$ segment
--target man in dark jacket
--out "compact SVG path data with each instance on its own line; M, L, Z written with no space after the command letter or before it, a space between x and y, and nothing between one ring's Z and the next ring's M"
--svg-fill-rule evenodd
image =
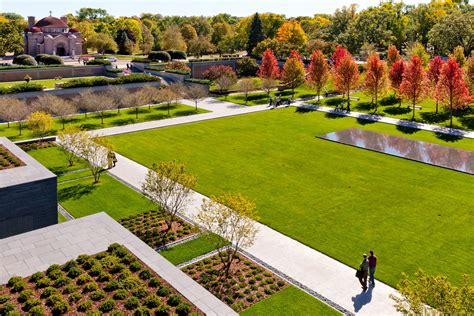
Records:
M368 256L369 270L369 274L370 278L369 279L369 283L371 286L375 286L375 281L374 276L376 268L377 260L376 256L375 256L373 251L371 249L370 254L369 258Z
M359 271L360 271L359 275L359 279L361 286L362 284L363 291L366 291L367 289L367 281L369 265L368 259L366 254L363 254L363 259L360 265L360 267Z

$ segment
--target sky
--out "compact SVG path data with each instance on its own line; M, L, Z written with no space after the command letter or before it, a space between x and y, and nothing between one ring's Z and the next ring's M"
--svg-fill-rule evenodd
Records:
M202 15L209 16L221 13L229 13L236 16L246 16L256 12L271 12L284 14L288 17L297 16L311 16L317 13L333 13L336 8L353 3L357 3L360 9L379 4L380 0L264 0L79 0L0 0L0 12L15 12L25 17L31 15L39 18L49 15L50 9L53 16L59 16L69 13L73 13L82 7L103 8L116 17L138 15L145 12L150 13L159 13L163 15ZM406 4L426 3L430 0L404 0Z

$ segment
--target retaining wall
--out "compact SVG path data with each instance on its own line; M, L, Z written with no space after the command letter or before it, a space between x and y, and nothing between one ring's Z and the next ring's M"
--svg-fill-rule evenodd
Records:
M98 66L93 66L61 67L39 68L4 70L0 70L0 82L19 81L23 81L25 76L28 75L34 80L47 79L53 79L57 77L69 78L74 77L97 76L102 76L106 75L105 66L100 65Z

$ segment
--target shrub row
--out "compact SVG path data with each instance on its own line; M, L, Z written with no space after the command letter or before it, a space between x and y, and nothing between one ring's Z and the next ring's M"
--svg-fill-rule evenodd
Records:
M35 91L42 91L44 88L44 86L38 83L28 83L24 82L24 83L15 84L15 85L8 87L0 87L0 95L4 94L8 94L24 92Z
M45 65L63 65L64 63L63 59L58 56L46 54L40 54L36 56L35 55L35 60L39 63L41 63Z
M148 58L137 57L132 59L132 62L139 63L150 63L154 61Z
M123 71L122 69L114 68L106 68L105 70L106 72L115 73L122 73Z
M209 85L211 83L210 80L206 79L189 78L186 78L185 81L186 82L194 83L203 84Z
M111 65L111 62L105 59L104 59L94 58L96 59L92 59L87 62L87 65L102 65L106 66Z
M104 78L100 77L96 78L87 78L73 79L63 83L62 88L66 89L70 88L87 87L109 85L115 85L131 83L148 82L154 82L162 80L157 77L152 76L143 74L132 74L128 76L124 76L116 78Z
M241 59L241 57L222 57L220 58L211 58L193 59L189 59L189 62L194 63L204 62L217 61L237 60Z
M169 50L167 51L153 51L149 53L148 58L149 60L167 62L171 60L184 60L188 57L184 51L176 50Z

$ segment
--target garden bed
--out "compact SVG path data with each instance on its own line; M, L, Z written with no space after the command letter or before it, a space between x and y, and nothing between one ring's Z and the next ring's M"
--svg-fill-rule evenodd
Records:
M0 145L0 170L8 169L17 167L25 165L21 160L10 152L7 148L2 145Z
M13 277L8 281L7 285L0 286L0 315L12 315L28 313L34 315L52 315L87 313L92 314L110 313L112 315L132 314L137 315L167 315L171 314L186 315L190 314L199 315L205 315L193 305L124 247L117 244L112 244L107 251L91 256L83 255L62 265L52 265L44 272L38 272L27 278Z
M152 210L128 217L120 220L120 224L126 228L143 241L153 248L157 248L166 244L172 242L185 238L197 232L197 229L178 217L177 216L173 222L171 229L164 238L163 233L167 228L164 218L165 218L165 211L161 210Z
M233 309L238 312L242 311L254 304L266 298L288 286L287 282L264 268L246 258L241 255L237 255L238 259L233 262L230 271L229 278L221 277L223 264L218 254L187 266L181 270L191 276L195 281L199 283L218 298L227 304Z
M36 142L31 142L20 144L18 144L19 147L26 152L33 150L42 149L53 147L57 147L57 145L52 141L34 141Z

